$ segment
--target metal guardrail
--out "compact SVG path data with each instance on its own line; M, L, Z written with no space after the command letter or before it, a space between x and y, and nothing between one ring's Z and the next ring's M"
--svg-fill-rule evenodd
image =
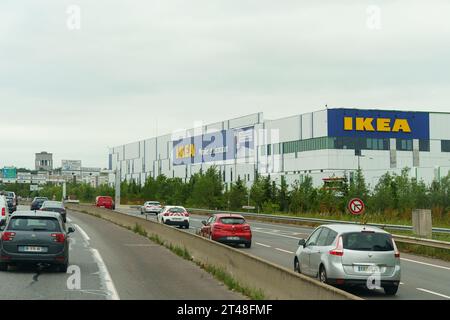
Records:
M290 222L309 222L323 224L331 223L350 224L359 224L358 222L338 220L322 219L318 218L298 217L283 216L279 215L275 215L256 213L239 212L229 211L220 211L204 209L192 208L187 208L187 210L199 212L212 213L222 213L239 214L246 217L264 218L268 218L274 220ZM411 231L412 231L414 227L406 225L381 224L373 223L367 223L366 225L378 227L384 229ZM443 233L450 233L450 229L444 228L432 228L432 232Z

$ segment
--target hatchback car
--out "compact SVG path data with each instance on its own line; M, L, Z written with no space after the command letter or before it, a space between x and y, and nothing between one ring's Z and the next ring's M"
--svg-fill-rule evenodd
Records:
M157 216L157 221L164 224L178 226L184 228L189 229L190 221L189 214L185 208L181 206L165 206L159 213Z
M96 198L96 206L98 207L102 207L108 209L115 210L115 204L111 196L99 196L97 197Z
M13 197L7 196L7 198L6 196L8 205L9 209L9 212L12 213L16 211L17 211L17 204L16 206L15 201Z
M32 202L31 205L30 209L33 210L40 210L41 207L44 202L50 200L46 197L35 197Z
M70 226L66 232L61 216L57 213L37 211L19 211L13 215L2 232L0 240L0 271L7 271L9 265L21 263L56 265L59 267L59 271L66 272L69 262L69 252L68 235L76 230Z
M359 225L332 224L317 227L306 241L302 238L299 243L299 247L294 258L294 270L303 274L318 278L321 282L334 285L351 286L365 286L370 289L378 289L383 288L387 295L396 295L399 286L401 274L400 259L400 254L392 237L388 232L378 228Z
M160 203L156 201L146 201L143 206L141 206L140 210L141 214L148 213L153 213L158 214L161 210L162 208Z
M214 214L206 221L202 221L203 226L200 230L200 235L208 238L214 241L230 244L243 244L246 248L250 248L252 243L252 233L250 225L248 224L243 216L234 214Z
M54 201L45 201L42 205L40 210L43 211L45 211L56 212L60 214L62 218L64 223L66 222L66 210L63 203L62 202Z

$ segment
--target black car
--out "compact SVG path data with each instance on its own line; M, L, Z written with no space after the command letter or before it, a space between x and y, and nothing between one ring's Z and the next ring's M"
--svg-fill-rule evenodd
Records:
M58 213L37 211L19 211L12 216L6 226L3 230L0 242L0 271L7 271L9 265L18 264L36 264L57 265L60 272L67 272L67 268L69 264L69 250L68 235L76 230L72 227L69 227L67 232L61 217Z
M45 211L56 212L60 214L65 224L66 220L66 210L63 203L62 202L54 201L45 201L41 206L40 210L43 211Z
M35 197L32 202L31 206L31 210L40 210L41 207L44 202L50 200L46 197Z
M6 199L7 197L8 209L9 207L9 212L12 213L16 211L17 211L17 206L15 202L13 197L11 197L7 196Z

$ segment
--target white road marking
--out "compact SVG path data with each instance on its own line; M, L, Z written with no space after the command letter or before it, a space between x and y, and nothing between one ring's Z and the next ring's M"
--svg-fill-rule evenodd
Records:
M288 251L283 249L277 248L275 248L275 250L279 250L278 251L290 254L294 254L294 252Z
M254 233L255 232L263 233L275 236L284 237L293 239L300 240L301 238L289 236L281 234L279 234L268 232L257 230L253 229Z
M450 270L450 267L446 267L433 264L422 262L414 260L403 258L400 259L402 260L415 263L425 265L434 267L443 269L448 270Z
M131 247L160 247L160 245L154 244L124 244L124 246Z
M80 226L75 224L76 228L78 229L84 240L88 242L90 241L90 237L87 234Z
M67 222L71 223L72 221L72 219L71 219L68 217L66 218Z
M435 295L448 299L450 299L450 296L448 296L438 293L428 290L421 288L415 288L420 291L421 291Z
M404 285L404 283L402 282L400 282L400 285Z
M269 245L264 244L256 242L255 244L257 244L257 245L269 248L271 248L271 246Z
M104 285L109 293L108 296L110 300L120 300L120 298L117 292L114 284L106 266L100 254L97 249L95 249L91 248L91 251L94 258L95 259L99 269L100 275L100 277Z

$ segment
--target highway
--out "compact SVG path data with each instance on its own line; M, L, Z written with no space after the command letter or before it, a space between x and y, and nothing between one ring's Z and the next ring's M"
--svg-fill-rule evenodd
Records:
M383 290L378 290L372 291L355 288L346 290L365 299L413 300L446 300L450 299L450 263L444 261L406 254L402 253L401 258L402 276L402 280L400 288L396 296L392 297L385 296ZM304 227L275 223L249 221L253 232L253 243L252 248L248 249L238 247L242 250L292 270L294 255L298 247L298 239L307 237L313 229ZM206 220L206 216L198 215L191 215L189 232L194 233L202 226L201 221ZM136 209L125 209L117 209L123 213L138 216L145 219ZM156 220L155 215L151 214L147 218Z
M30 267L10 267L8 272L0 272L0 300L126 300L130 299L147 300L241 300L246 298L230 290L192 263L177 256L165 248L145 238L109 222L85 214L68 211L68 225L73 225L77 231L70 236L70 266L67 274L58 272L52 268ZM18 210L28 210L28 207L21 206Z

